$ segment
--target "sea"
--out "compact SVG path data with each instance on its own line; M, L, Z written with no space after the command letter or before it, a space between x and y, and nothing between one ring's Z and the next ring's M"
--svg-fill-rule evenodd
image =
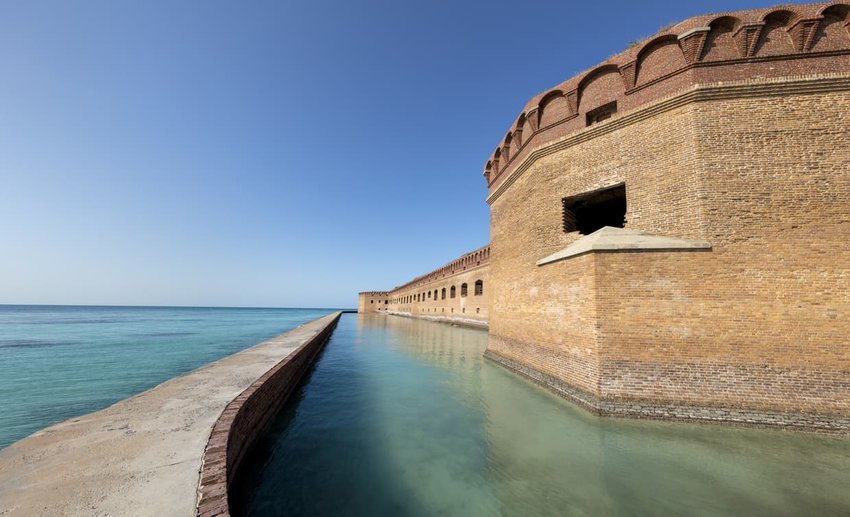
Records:
M370 516L383 515L422 517L437 515L478 516L537 515L579 516L618 515L759 516L850 515L850 437L686 423L596 417L483 357L488 342L488 332L414 319L375 314L344 314L326 346L236 475L230 495L232 515ZM328 309L288 309L0 306L0 447L60 420L97 410L195 368L248 347L332 311Z
M98 410L155 386L171 378L249 347L333 311L328 309L169 307L0 305L0 397L4 407L0 414L0 449L56 422Z

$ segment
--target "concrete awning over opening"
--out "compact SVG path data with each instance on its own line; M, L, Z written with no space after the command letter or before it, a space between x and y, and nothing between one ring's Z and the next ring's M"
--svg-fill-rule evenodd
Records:
M697 250L711 250L711 244L704 241L687 240L664 236L654 235L638 230L606 226L570 244L563 249L540 260L536 264L540 266L595 251L614 252L655 250L654 251Z

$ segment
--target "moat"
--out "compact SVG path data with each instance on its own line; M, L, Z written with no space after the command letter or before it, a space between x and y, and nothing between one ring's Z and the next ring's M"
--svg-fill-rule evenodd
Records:
M231 497L235 514L358 515L844 515L850 511L850 438L719 426L598 418L482 358L487 342L487 332L386 315L344 315L327 346L249 460Z

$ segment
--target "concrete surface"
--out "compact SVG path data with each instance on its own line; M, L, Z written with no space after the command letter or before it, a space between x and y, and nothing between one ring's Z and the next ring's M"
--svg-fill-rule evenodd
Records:
M710 250L712 245L708 242L653 235L643 231L606 226L577 240L561 250L540 260L536 264L540 266L593 251L602 251L613 252L617 251L664 250Z
M102 410L55 424L0 451L0 516L56 515L115 516L145 516L194 515L202 456L213 425L227 404L268 370L333 321L334 315L328 315L250 348L165 382L149 390Z

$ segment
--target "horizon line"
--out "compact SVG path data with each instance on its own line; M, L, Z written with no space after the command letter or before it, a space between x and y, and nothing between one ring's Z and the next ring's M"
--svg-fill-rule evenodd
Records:
M9 303L0 303L0 307L104 307L127 308L207 308L211 309L215 308L230 309L292 309L315 310L352 310L352 307L283 307L259 306L237 306L215 305L143 305L121 304L80 304L30 303L21 304Z

